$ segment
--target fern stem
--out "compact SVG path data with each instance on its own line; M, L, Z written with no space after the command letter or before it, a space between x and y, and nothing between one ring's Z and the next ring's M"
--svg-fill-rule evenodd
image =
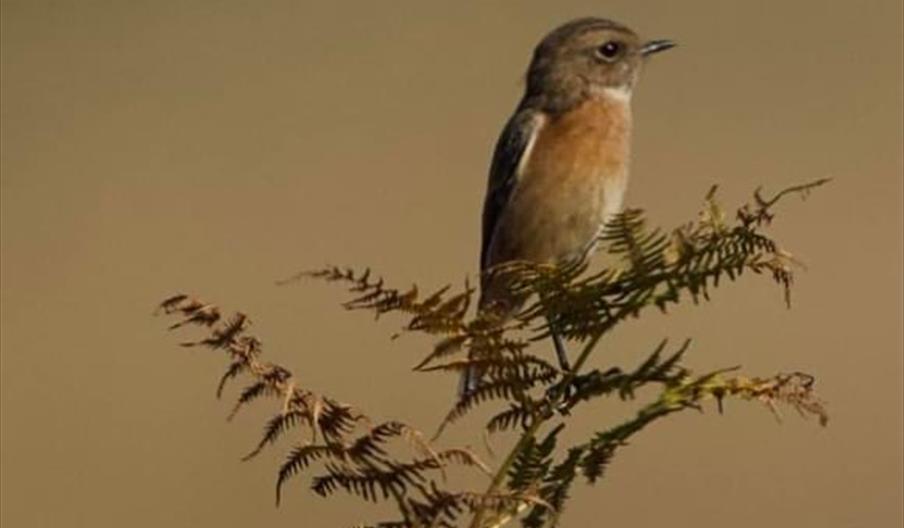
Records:
M548 418L538 416L523 433L514 447L509 453L493 477L487 489L484 493L484 497L494 496L497 493L508 471L514 462L517 456L524 447L531 437L532 439L540 427ZM484 517L486 509L486 505L482 505L475 513L469 528L483 528Z
M539 429L552 415L545 416L539 415L523 433L514 447L509 453L495 474L483 496L490 496L498 492L508 471L518 455L530 438L533 438ZM595 333L583 348L580 355L573 366L564 376L560 386L564 387L576 377L583 365L589 357L591 351L595 348L605 332L605 330ZM481 507L475 514L469 528L482 528L486 507ZM552 406L557 402L553 401ZM555 400L560 395L556 395Z
M604 333L604 331L599 331L594 334L582 350L571 370L566 375L566 382L570 382L579 372L583 365L589 357L590 352L594 349Z
M496 493L502 484L505 476L519 453L524 447L527 441L534 436L541 426L552 417L552 413L548 414L538 414L534 420L521 436L515 446L509 453L497 471L483 496L490 496ZM592 351L609 328L596 331L586 344L571 369L567 371L559 385L564 388L575 379ZM486 507L481 507L474 515L470 528L482 528ZM550 403L554 409L557 401L565 392L563 390L554 395ZM624 314L620 313L614 320L620 320Z
M564 387L571 383L579 373L583 365L588 359L590 354L597 345L602 336L606 333L616 324L632 311L638 309L635 307L631 308L630 304L624 307L612 318L612 322L595 332L584 347L571 369L565 375L561 385ZM651 284L642 284L641 286L652 291L655 287L656 281ZM651 283L648 279L647 283Z

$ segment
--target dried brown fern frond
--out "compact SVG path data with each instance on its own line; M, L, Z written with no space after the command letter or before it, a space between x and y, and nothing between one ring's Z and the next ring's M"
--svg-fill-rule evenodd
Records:
M419 431L399 421L376 423L353 406L302 388L289 370L282 366L260 360L262 349L260 340L246 333L251 320L241 312L223 320L217 306L179 294L165 300L155 313L180 314L183 319L171 329L192 325L207 329L208 335L198 340L181 343L186 347L202 346L226 352L230 362L216 389L220 397L227 382L243 375L249 379L228 417L232 418L243 407L266 396L279 402L277 412L267 421L261 438L253 450L242 458L246 461L283 438L295 436L296 440L277 473L276 492L277 504L281 498L284 484L316 464L322 473L312 476L312 489L325 497L339 488L368 501L394 500L408 516L398 526L431 526L440 520L414 517L411 508L416 503L424 511L442 512L445 507L433 501L448 501L454 496L464 512L469 492L444 490L442 484L447 466L461 466L487 474L491 471L473 452L464 448L434 449ZM441 310L449 310L434 300L424 303ZM400 450L407 453L407 460L399 455Z
M444 335L456 335L462 333L467 313L475 290L466 282L463 291L447 296L451 289L450 285L445 286L424 297L416 286L404 291L386 286L383 279L372 279L370 268L358 273L352 269L332 266L321 269L301 272L277 284L285 284L307 278L320 279L329 282L345 283L349 291L356 296L342 305L349 310L362 310L374 312L377 317L390 312L400 312L410 316L409 323L405 326L407 330Z

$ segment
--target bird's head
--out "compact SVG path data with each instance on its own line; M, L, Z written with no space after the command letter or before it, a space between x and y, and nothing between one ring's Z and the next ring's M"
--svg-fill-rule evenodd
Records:
M546 103L553 106L567 106L581 100L589 95L599 94L628 99L638 79L640 71L647 58L653 54L674 47L674 42L667 40L644 41L631 29L614 21L598 18L581 18L567 23L555 29L545 36L536 48L527 75L527 96L546 99Z

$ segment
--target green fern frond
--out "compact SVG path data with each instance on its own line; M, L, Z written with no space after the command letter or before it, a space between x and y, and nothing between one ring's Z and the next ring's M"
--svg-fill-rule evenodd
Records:
M577 474L577 468L583 454L583 450L579 448L571 448L563 461L551 468L543 480L539 493L540 498L548 504L548 506L535 506L522 521L522 525L526 528L542 528L546 526L556 526L558 518L564 508L572 484Z
M732 368L715 371L695 377L686 372L679 378L671 379L657 400L641 409L634 418L607 430L596 434L591 441L578 447L586 452L579 464L583 473L592 484L599 478L617 448L626 444L629 438L654 421L669 414L690 408L700 410L702 402L712 399L717 400L721 409L722 401L728 397L760 401L778 416L776 404L781 403L791 406L803 416L816 416L822 426L826 425L828 416L823 402L816 397L813 388L814 382L812 377L802 373L782 374L769 378L747 378L743 377L723 378L722 374L736 369Z
M663 340L641 365L631 372L625 372L618 368L611 368L605 372L595 370L575 378L573 393L565 402L564 408L569 409L581 402L616 392L621 400L632 399L636 389L651 383L669 384L676 383L687 376L688 372L678 364L691 343L687 339L679 349L666 358L661 358L667 344L667 340Z
M543 440L539 442L532 436L527 439L520 450L516 455L508 473L508 481L507 486L509 490L520 492L536 487L547 473L552 463L552 454L556 446L556 440L558 435L564 427L564 424L560 424L549 432Z
M629 210L615 216L603 232L602 241L609 252L621 257L625 267L572 283L549 280L548 275L556 272L547 270L543 280L529 285L537 295L536 300L518 316L530 321L544 315L554 325L558 333L570 339L583 340L607 331L626 317L638 315L643 308L652 305L664 310L687 293L694 302L709 299L709 292L724 277L734 280L747 270L768 275L783 288L787 302L793 278L794 259L780 248L776 242L758 230L765 222L752 220L766 214L750 206L741 207L737 216L741 219L733 225L728 224L711 195L700 220L677 230L669 237L657 229L648 229L640 210ZM546 324L541 326L535 338L542 339L549 335L551 327Z
M647 230L646 222L643 211L638 209L628 209L616 215L606 225L601 236L601 240L609 253L621 258L625 266L622 270L623 275L634 280L640 280L662 267L664 257L663 252L668 244L668 237L657 229Z
M661 405L653 405L640 410L635 418L603 432L599 433L585 446L580 446L584 454L578 463L583 474L591 484L596 482L603 474L605 468L611 460L617 448L625 445L630 437L641 430L653 421L672 412L681 410L683 406L676 407Z

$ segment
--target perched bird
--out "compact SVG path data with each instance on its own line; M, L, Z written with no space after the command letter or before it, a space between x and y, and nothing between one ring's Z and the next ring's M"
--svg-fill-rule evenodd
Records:
M634 31L614 21L598 18L583 18L566 23L547 34L536 47L527 73L525 93L498 139L492 161L483 212L480 266L482 273L480 308L509 318L524 300L511 297L507 283L487 271L509 262L559 263L587 258L594 250L602 228L610 217L620 211L627 184L632 120L630 107L632 92L647 57L676 45L668 40L642 41ZM472 368L463 375L460 396L478 386L480 373ZM567 369L567 360L561 338L552 332L561 365Z

